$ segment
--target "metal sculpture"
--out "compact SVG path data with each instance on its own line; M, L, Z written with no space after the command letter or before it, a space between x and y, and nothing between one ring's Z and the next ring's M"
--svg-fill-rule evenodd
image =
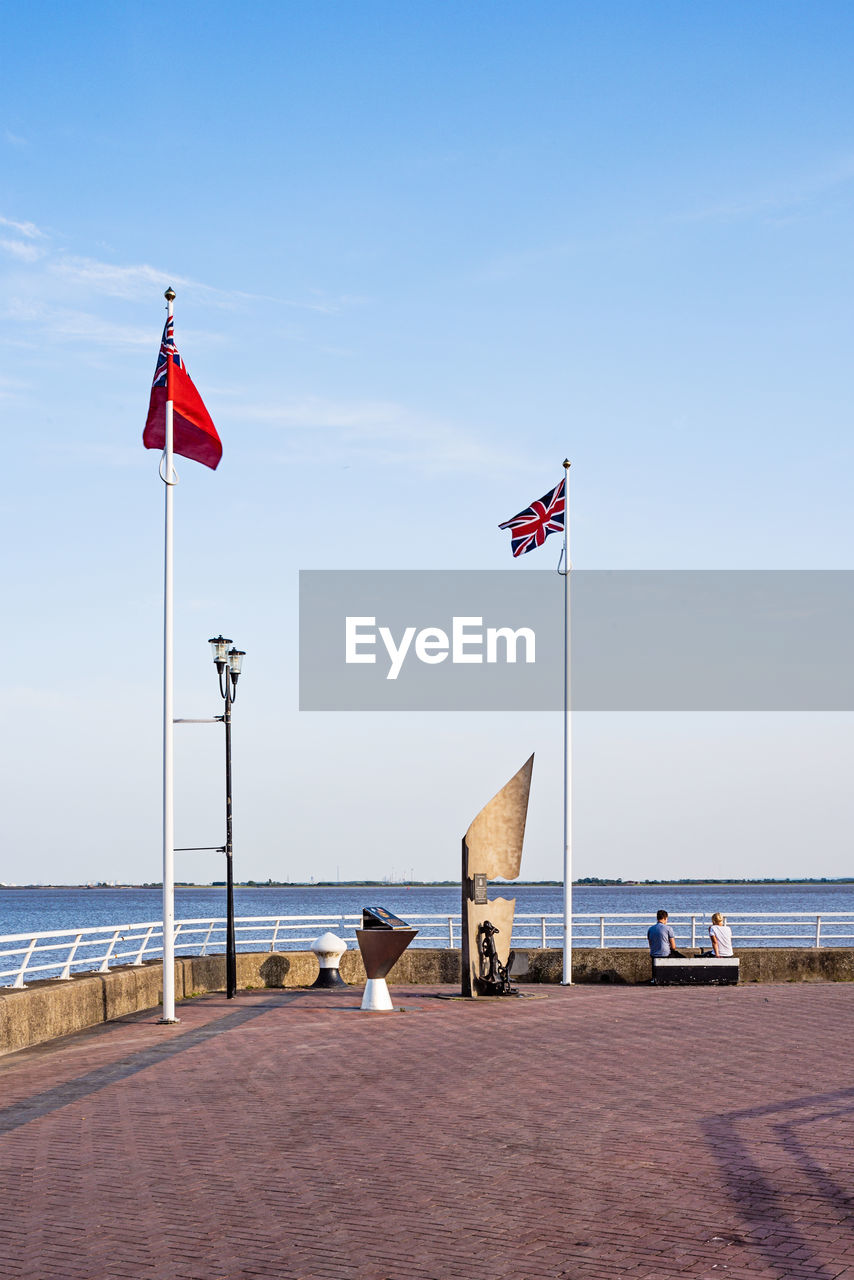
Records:
M477 815L462 840L461 931L461 989L464 996L512 993L508 991L497 992L489 981L482 976L481 927L488 922L492 931L490 936L498 964L508 971L512 963L510 948L516 899L488 898L488 879L498 877L513 879L519 875L534 754Z
M480 963L479 982L485 994L496 995L518 994L511 985L509 973L515 954L511 949L506 966L501 963L494 939L500 931L488 920L478 927Z

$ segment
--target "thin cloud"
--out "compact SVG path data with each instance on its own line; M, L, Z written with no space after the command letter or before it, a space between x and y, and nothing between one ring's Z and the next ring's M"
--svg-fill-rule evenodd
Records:
M22 222L0 216L0 226L4 226L9 228L29 239L48 239L47 234L31 222Z
M0 401L8 401L15 400L30 389L29 384L21 380L13 378L0 374Z
M529 460L500 451L483 441L463 437L458 433L435 431L428 436L400 440L368 441L350 436L289 440L287 448L274 455L274 460L283 465L292 466L296 464L334 467L363 465L370 468L415 466L421 474L446 474L483 475L501 473L523 475L531 471Z
M17 321L38 327L41 331L57 341L82 341L94 349L117 346L127 348L146 347L151 348L153 341L150 328L138 328L107 320L93 313L47 304L35 304L22 301L14 301L7 312Z
M821 198L854 182L854 156L844 156L836 163L814 173L802 174L793 179L767 188L733 194L698 207L674 212L665 216L664 225L669 226L708 222L738 222L760 217L777 226L798 220L808 206ZM645 223L634 223L630 229L615 229L612 233L570 239L511 250L489 260L474 272L474 278L481 281L494 282L526 275L547 266L638 243L660 233L660 222L651 218Z
M80 311L63 311L57 309L48 321L55 336L67 340L84 340L92 346L153 347L151 328L139 328L110 321L106 321L94 314Z
M6 127L3 134L5 143L18 148L26 147L28 144L28 140L19 135L15 134Z
M285 307L334 315L347 306L355 305L363 300L346 294L336 299L317 293L310 299L300 301L244 291L223 289L208 285L185 276L146 264L124 266L84 256L59 255L50 264L51 272L74 285L85 287L106 295L126 300L139 300L150 296L152 289L163 290L167 285L203 296L208 305L224 308L233 308L247 302L267 301Z
M241 407L241 416L246 419L289 428L310 429L336 428L369 430L384 432L401 427L408 413L401 405L385 401L344 402L309 396L297 401L282 403Z
M417 460L420 467L437 472L526 472L529 460L519 455L498 450L493 443L473 432L430 417L395 402L381 400L345 401L309 396L297 401L272 404L241 405L238 412L241 422L255 422L283 428L289 437L286 452L276 455L280 461L340 464L342 458L382 466L402 465Z
M706 221L737 221L758 216L779 214L805 206L817 198L854 181L854 157L845 157L835 165L812 174L801 175L795 180L764 191L759 190L732 196L697 209L673 215L671 221L683 223Z
M161 292L170 285L180 292L187 291L204 299L206 306L224 309L239 309L259 301L290 309L326 315L332 315L366 302L365 298L344 294L336 296L315 289L302 299L288 298L237 289L227 289L206 284L161 266L148 263L122 264L85 255L72 254L50 245L51 237L32 222L0 216L0 228L16 234L0 237L0 248L21 263L32 265L44 259L40 279L87 290L93 293L126 301L149 300L153 291Z
M85 287L102 294L127 300L136 300L150 295L153 288L163 290L166 285L195 288L195 283L186 278L146 264L130 266L121 266L84 257L60 256L50 264L50 271L75 285Z
M6 239L0 239L0 246L4 251L22 262L33 262L44 256L44 250L39 246L31 241Z

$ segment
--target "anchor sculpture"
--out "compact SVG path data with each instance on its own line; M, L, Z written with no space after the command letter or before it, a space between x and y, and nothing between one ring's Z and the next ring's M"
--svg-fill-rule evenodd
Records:
M506 966L501 963L494 939L495 935L500 932L488 919L478 927L480 959L481 957L479 981L486 994L495 995L509 995L517 993L511 985L509 973L515 957L514 951L510 950Z
M470 997L514 994L509 982L509 972L512 962L510 947L516 899L488 898L488 879L498 877L513 879L519 875L534 754L477 815L462 840L461 926L461 995Z

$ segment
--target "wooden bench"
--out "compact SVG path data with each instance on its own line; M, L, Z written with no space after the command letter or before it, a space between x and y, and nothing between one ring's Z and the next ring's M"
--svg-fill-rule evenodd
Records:
M716 985L734 985L739 982L739 957L652 957L653 982L657 985L707 984Z

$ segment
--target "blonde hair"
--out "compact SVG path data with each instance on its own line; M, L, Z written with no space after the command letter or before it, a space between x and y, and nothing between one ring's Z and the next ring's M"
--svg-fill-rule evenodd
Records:
M716 912L712 914L711 919L712 924L717 926L722 925L724 921L724 917L720 912Z

